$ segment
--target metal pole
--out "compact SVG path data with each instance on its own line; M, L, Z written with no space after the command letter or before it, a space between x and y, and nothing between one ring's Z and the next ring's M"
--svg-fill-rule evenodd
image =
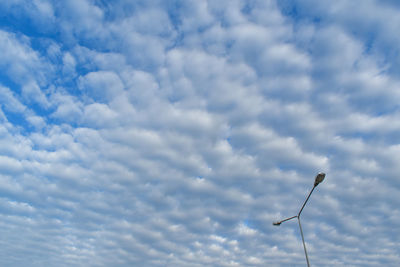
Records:
M299 226L303 244L305 254L307 263L307 266L310 267L310 265L307 252L302 229L300 218L301 213L309 199L316 186L323 181L325 177L325 173L319 172L321 173L318 173L315 179L314 185L312 189L307 197L300 210L298 213L298 215L294 216L288 218L277 222L273 222L273 225L278 226L283 222L290 220L297 217Z
M299 217L301 213L310 197L316 186L314 184L314 186L310 192L308 196L302 206L298 214Z
M310 267L310 265L307 252L305 243L304 238L304 237L301 224L299 215L297 218L298 218L298 221L301 235L304 249L306 259L307 263L307 266Z

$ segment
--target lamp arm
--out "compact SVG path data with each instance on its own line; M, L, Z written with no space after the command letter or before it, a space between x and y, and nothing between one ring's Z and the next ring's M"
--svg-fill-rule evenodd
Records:
M307 197L300 210L297 216L298 217L300 217L301 213L309 199L316 186L315 184Z
M280 221L274 222L273 221L273 225L278 226L283 222L290 220L294 218L296 218L299 216L295 215L297 216L293 216Z

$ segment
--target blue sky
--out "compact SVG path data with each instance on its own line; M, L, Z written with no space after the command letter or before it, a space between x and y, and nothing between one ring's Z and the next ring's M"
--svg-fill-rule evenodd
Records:
M33 0L13 0L0 2L0 238L0 266L305 266L305 258L297 224L293 220L274 228L271 222L295 215L312 187L315 175L321 171L326 172L326 179L314 192L302 215L302 222L311 264L315 266L400 266L400 178L400 105L400 55L399 47L400 7L397 1L321 1L313 0L291 1L246 0L212 1L149 0L141 1L71 0L67 1Z

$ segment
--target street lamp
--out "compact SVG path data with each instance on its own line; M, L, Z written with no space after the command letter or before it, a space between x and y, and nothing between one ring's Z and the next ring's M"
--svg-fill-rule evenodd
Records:
M274 222L273 221L273 225L278 226L282 223L286 221L288 221L297 217L299 226L303 244L305 255L308 267L310 266L306 248L304 237L300 220L300 217L301 213L310 197L315 188L319 184L323 181L325 177L325 173L320 172L320 173L317 174L315 178L314 185L307 198L306 199L297 215L290 217L280 221Z

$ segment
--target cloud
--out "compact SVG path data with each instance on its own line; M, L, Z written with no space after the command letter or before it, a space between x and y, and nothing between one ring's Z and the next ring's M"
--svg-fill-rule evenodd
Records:
M25 112L26 106L19 101L16 96L9 88L1 86L0 90L2 103L4 103L4 107L8 110L12 112L21 112L21 114L24 110Z
M18 84L25 84L25 81L36 80L42 84L45 80L41 71L45 66L37 52L30 47L29 40L26 36L22 35L18 36L15 34L0 30L0 49L5 52L2 53L0 66L7 75L8 79Z
M0 70L0 234L3 249L0 265L13 266L262 266L294 266L305 260L297 223L291 220L275 228L271 222L295 215L312 187L315 174L320 171L328 173L325 181L315 189L302 214L302 224L311 264L349 266L381 265L396 266L400 263L397 221L399 217L398 178L398 84L395 27L399 10L395 3L371 1L362 4L343 1L326 4L315 1L119 1L71 1L65 5L50 1L16 1L0 4L6 14L0 33ZM8 26L11 17L17 22Z
M124 86L118 75L112 72L101 71L97 72L91 72L87 74L79 79L79 85L81 89L86 91L88 96L94 99L94 101L101 102L108 102L112 100L116 96L122 93Z

